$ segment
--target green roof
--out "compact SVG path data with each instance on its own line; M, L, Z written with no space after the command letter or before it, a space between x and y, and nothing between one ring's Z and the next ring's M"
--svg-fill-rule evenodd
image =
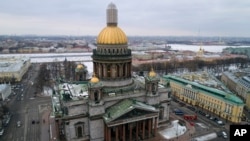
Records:
M193 86L192 87L196 88L206 93L206 94L210 94L217 97L222 98L224 100L237 104L244 104L242 100L237 96L232 93L228 93L224 91L217 89L202 85L197 83L198 82L194 82L187 80L183 79L179 77L171 75L167 75L163 76L163 78L171 80L177 82L181 83L185 85L185 84L189 84Z
M148 105L139 101L137 101L133 99L126 99L124 100L123 100L119 102L114 105L113 105L107 109L105 115L104 113L103 117L106 123L110 122L129 112L130 111L131 111L136 108L141 109L148 110L146 111L158 112L158 110L156 110L156 108L150 105Z

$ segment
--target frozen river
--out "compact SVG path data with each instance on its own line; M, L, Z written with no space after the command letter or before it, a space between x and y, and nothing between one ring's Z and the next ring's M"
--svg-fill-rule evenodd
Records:
M75 61L80 63L86 65L89 72L93 72L93 66L92 59L91 57L92 53L45 53L47 54L43 53L45 54L1 54L1 57L6 56L15 56L20 57L24 56L26 57L30 57L31 61L31 63L35 63L52 62L61 62L67 59L67 61Z
M185 50L198 51L200 48L201 46L205 51L212 52L222 52L224 48L230 47L234 48L238 47L236 48L242 47L242 48L246 47L250 47L250 46L227 46L211 45L191 45L175 44L170 44L171 48L171 49L176 50Z
M51 62L56 62L56 61L60 62L65 60L66 58L69 61L73 61L88 62L92 62L92 58L91 57L92 53L42 53L38 54L1 54L1 56L10 56L25 57L29 57L31 58L31 62L34 63Z
M92 52L86 52L84 53L49 53L31 54L1 54L1 56L23 56L30 57L32 63L52 62L58 61L59 62L64 61L65 59L65 58L69 61L73 61L84 62L84 64L91 62L92 65L92 57L91 59ZM192 45L174 44L170 44L172 49L175 50L184 50L197 51L199 50L201 46L197 45ZM222 52L223 48L230 47L228 46L202 46L202 47L205 51L214 52ZM250 47L248 46L236 46L239 47Z

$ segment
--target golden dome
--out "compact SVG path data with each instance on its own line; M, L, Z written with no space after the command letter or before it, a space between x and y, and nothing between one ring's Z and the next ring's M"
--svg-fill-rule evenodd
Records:
M155 71L154 71L152 67L151 70L149 73L149 77L155 77L156 75Z
M98 83L99 81L99 79L94 75L96 74L94 74L90 81L92 83Z
M104 28L99 34L97 38L97 44L127 44L127 38L125 34L119 27L115 26L108 26Z
M78 64L76 68L76 69L80 69L79 70L84 68L85 67L81 64Z

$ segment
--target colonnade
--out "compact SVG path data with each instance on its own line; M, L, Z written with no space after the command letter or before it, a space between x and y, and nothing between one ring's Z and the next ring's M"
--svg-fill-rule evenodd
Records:
M113 78L126 78L131 77L131 62L119 63L102 63L94 62L94 72L96 73L97 77L106 79Z
M156 135L157 129L157 117L152 117L154 118L150 118L133 122L120 124L119 125L109 126L105 124L104 128L104 135L105 141L134 141L143 140L147 138L149 138Z

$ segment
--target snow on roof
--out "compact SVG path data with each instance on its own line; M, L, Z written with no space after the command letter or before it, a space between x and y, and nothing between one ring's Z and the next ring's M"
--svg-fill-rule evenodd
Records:
M70 93L72 97L77 97L88 96L88 93L87 84L74 84L68 83L64 83L59 86L61 90L68 91L67 93Z
M10 87L10 85L8 84L0 84L0 92L7 88L8 87Z
M14 57L6 56L8 57L2 56L1 55L0 62L0 72L16 72L20 70L27 61L30 61L30 58L28 57Z

